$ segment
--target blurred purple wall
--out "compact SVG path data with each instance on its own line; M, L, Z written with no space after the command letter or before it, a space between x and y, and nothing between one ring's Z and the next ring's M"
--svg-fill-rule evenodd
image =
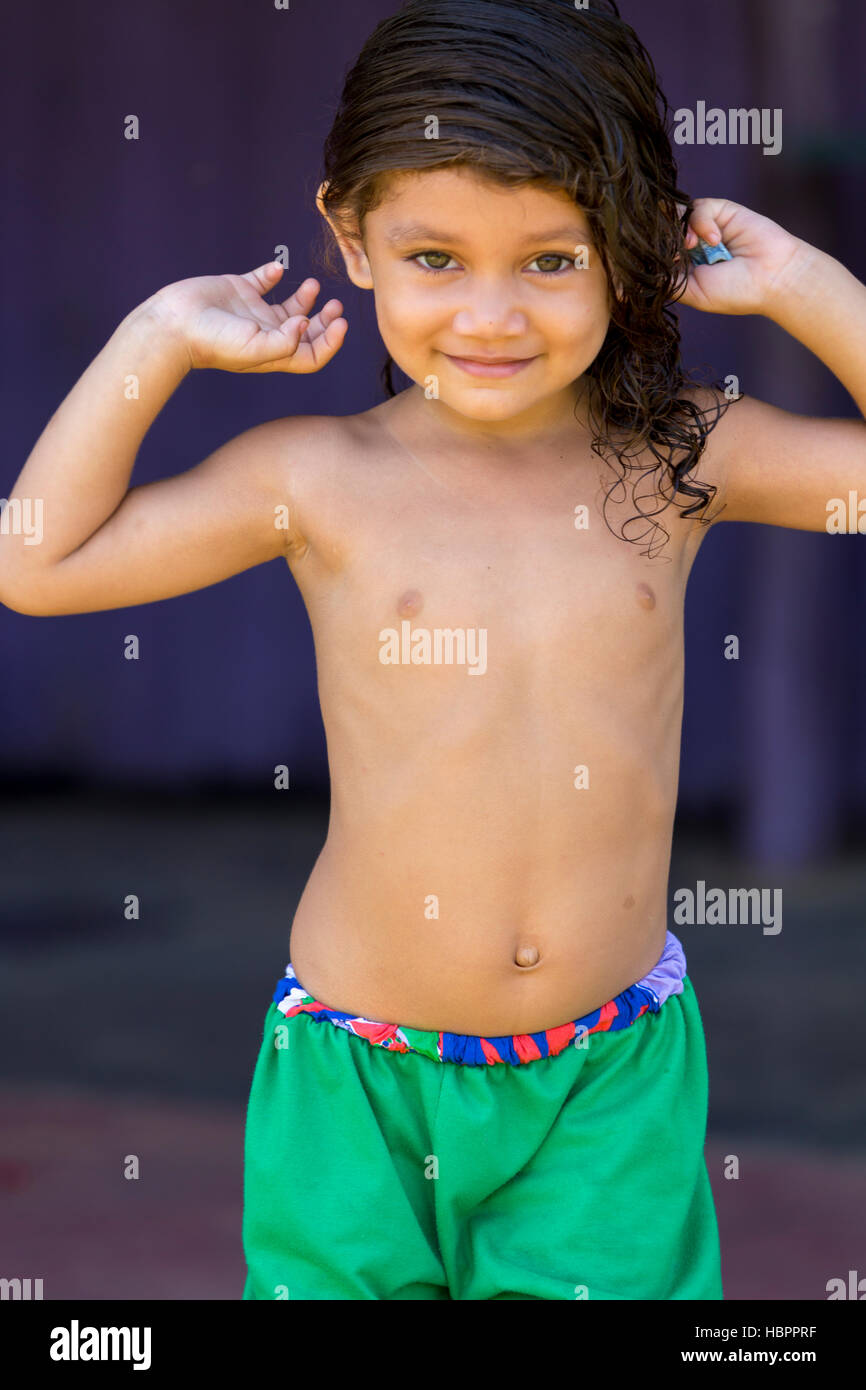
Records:
M3 176L2 404L5 436L0 491L5 497L47 419L125 314L161 285L189 275L249 270L288 244L293 285L312 272L344 303L351 330L338 359L320 374L298 377L198 373L187 379L145 439L132 480L142 482L188 469L227 439L262 420L287 414L351 414L378 402L381 347L370 295L322 276L312 254L320 233L314 204L323 142L346 70L375 22L400 6L383 0L294 0L288 13L269 4L155 0L147 6L16 7L2 19L5 56L0 94L6 154ZM0 775L176 785L226 780L267 788L276 762L289 764L294 785L321 785L328 776L308 620L288 570L278 560L202 592L131 610L38 620L0 609L2 757ZM692 574L687 603L687 679L680 809L686 815L731 805L745 851L763 859L800 859L832 847L851 816L866 811L866 757L860 712L866 691L863 627L866 551L854 540L727 524L709 536ZM649 47L672 108L706 105L784 108L784 145L775 158L752 146L679 147L681 186L696 196L719 194L753 206L829 252L866 279L866 254L854 220L864 201L866 12L859 0L732 0L726 5L689 8L674 0L622 0L621 10ZM854 403L823 366L766 320L704 316L683 308L684 364L738 376L742 390L800 414L854 415ZM132 631L141 637L141 660L123 660L122 639ZM727 633L741 635L740 662L721 659ZM138 142L123 139L123 119L132 112L141 120Z

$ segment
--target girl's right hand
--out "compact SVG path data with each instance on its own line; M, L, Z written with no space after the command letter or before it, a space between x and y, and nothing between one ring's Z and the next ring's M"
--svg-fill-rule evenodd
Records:
M182 342L192 368L213 368L235 372L283 372L304 374L318 371L332 359L342 345L348 326L339 300L329 300L314 318L309 317L321 286L310 277L285 301L273 305L262 298L278 284L284 267L272 261L246 274L196 277L170 284L157 292L146 304L149 313L156 316Z

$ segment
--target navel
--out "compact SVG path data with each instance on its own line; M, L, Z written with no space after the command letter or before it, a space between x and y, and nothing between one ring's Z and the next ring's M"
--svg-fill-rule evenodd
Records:
M641 607L649 611L655 608L656 604L656 598L653 590L647 583L641 583L637 585L636 594L637 600Z
M630 909L634 907L635 903L635 898L630 893L625 899L623 903L623 909Z
M405 618L410 618L416 615L421 609L423 605L423 597L419 591L410 589L402 594L397 603L397 610L398 616Z
M518 947L515 953L515 962L518 966L525 967L536 965L539 959L539 953L536 947L528 945Z

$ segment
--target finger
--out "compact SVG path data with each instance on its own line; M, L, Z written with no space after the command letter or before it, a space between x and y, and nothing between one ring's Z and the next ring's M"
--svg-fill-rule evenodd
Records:
M341 345L348 330L348 323L345 317L338 315L325 325L322 331L310 340L310 347L317 365L321 365L332 356Z
M337 318L343 315L343 304L338 300L330 300L310 321L306 336L311 340L318 337Z
M735 210L736 205L725 199L717 198L699 198L695 202L690 224L704 240L711 242L721 241L725 224L729 221Z
M291 296L285 300L274 305L275 309L283 311L288 318L300 314L308 315L320 291L319 282L313 277L309 277L302 282Z
M720 218L726 209L732 210L737 206L726 199L714 197L702 197L694 200L693 207L693 213L701 217L706 216L716 219Z
M692 234L696 233L695 242L698 236L711 245L717 244L721 239L721 230L713 219L706 217L700 219L693 217L691 224Z
M278 281L283 269L281 262L271 261L239 277L256 289L258 293L263 295L269 292Z
M309 279L301 284L292 296L284 301L267 305L280 322L301 314L309 317L316 298L319 292L319 283L314 279Z
M296 314L304 313L309 320L311 332L317 332L335 317L342 313L342 303L337 300L329 300L315 316L310 317L310 310L311 306L303 310L299 308L295 310ZM290 317L288 310L292 303L291 299L282 304L270 306L281 322L283 321L282 316Z
M246 356L252 357L252 367L259 367L266 363L287 359L295 354L310 321L300 313L298 317L288 318L277 328L260 327L257 333L246 346L245 352Z
M283 322L278 329L272 331L281 336L284 343L290 343L292 352L297 351L309 327L310 320L304 315L297 315Z
M243 371L282 370L283 364L293 358L297 351L309 321L303 316L297 316L274 328L260 327L256 334L245 347L244 354L251 359Z
M339 316L330 322L320 334L312 339L304 338L292 360L291 365L287 365L286 370L300 372L311 372L318 371L331 360L342 345L348 328L347 320Z

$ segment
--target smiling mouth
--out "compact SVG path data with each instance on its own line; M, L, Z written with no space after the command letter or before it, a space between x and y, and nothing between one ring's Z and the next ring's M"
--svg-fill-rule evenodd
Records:
M497 356L491 357L454 354L446 354L454 360L463 361L468 361L482 365L502 365L533 360L531 356L521 357L507 357Z
M449 354L443 354L458 370L471 377L484 380L505 379L515 376L533 361L538 359L534 356L530 357L461 357Z

